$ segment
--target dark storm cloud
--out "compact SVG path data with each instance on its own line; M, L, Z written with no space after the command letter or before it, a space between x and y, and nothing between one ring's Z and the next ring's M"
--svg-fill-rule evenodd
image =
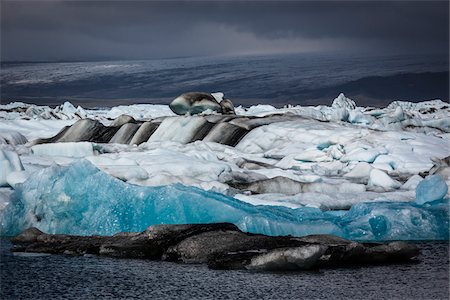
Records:
M447 1L436 2L424 1L371 1L261 2L175 2L129 1L3 1L1 3L1 55L3 60L43 60L120 58L131 59L185 56L254 53L310 52L319 51L347 51L381 53L448 53L448 31L449 5Z

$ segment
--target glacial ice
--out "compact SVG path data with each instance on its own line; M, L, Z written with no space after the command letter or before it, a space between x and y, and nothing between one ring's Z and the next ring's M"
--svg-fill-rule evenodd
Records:
M148 141L150 142L173 141L185 144L191 141L194 137L197 131L207 123L206 119L202 117L194 116L182 116L178 117L166 118L156 130L150 137Z
M107 118L114 119L124 114L130 115L137 119L146 119L155 118L163 116L176 116L170 109L168 105L163 105L151 104L153 105L145 104L136 104L134 105L125 105L115 106L105 113Z
M397 181L393 179L387 174L383 171L378 169L372 169L370 173L368 184L368 186L373 187L378 187L383 189L386 191L392 190L400 188L401 184Z
M416 175L411 176L402 186L401 188L405 190L415 190L417 186L423 179L420 175L414 174Z
M376 159L379 154L380 156L380 150L378 149L371 149L357 148L344 155L340 160L344 162L355 161L372 163Z
M220 92L214 92L216 93L211 93L211 94L215 99L219 104L224 98L224 93Z
M353 178L368 178L372 169L373 169L371 165L366 162L360 162L356 164L351 171L344 175L344 177Z
M356 104L353 100L346 97L345 96L343 93L340 93L338 97L333 100L332 105L333 108L344 108L348 110L351 110L356 109Z
M26 107L25 116L35 119L43 119L47 120L56 119L62 120L81 119L85 118L89 115L83 108L79 106L76 109L70 102L66 101L61 105L54 108L51 108L47 106L39 106L27 104L23 104L22 107Z
M360 203L355 205L347 212L324 212L317 208L301 207L297 209L275 206L254 206L220 194L180 185L152 187L143 187L125 183L101 171L86 160L80 160L66 167L55 166L39 171L22 184L18 185L1 219L1 234L15 234L27 227L34 226L48 233L95 234L112 234L122 231L140 231L152 224L231 222L244 231L274 235L334 234L346 238L361 240L424 239L448 239L449 228L448 199L422 205L411 203Z
M427 177L418 184L416 190L416 202L420 204L424 204L425 203L443 199L446 195L448 190L448 186L441 175L432 175Z
M270 232L316 232L325 219L322 232L337 232L346 237L361 238L355 229L362 224L356 223L355 228L341 222L349 212L335 210L357 208L358 203L367 202L359 208L367 209L369 202L381 208L388 206L383 202L400 202L398 211L420 212L426 220L447 221L434 213L440 210L427 211L442 204L445 211L445 200L416 203L416 187L422 179L419 174L437 169L436 161L449 156L450 109L447 102L431 101L418 103L394 102L386 108L358 107L343 95L339 95L333 106L292 106L278 108L268 105L257 105L249 108L237 107L235 119L223 122L225 116L215 115L170 118L175 115L167 105L133 105L94 110L77 108L68 103L53 108L20 103L0 105L0 150L15 152L19 156L25 171L0 168L5 187L0 192L6 203L11 202L11 187L16 188L15 199L35 178L31 177L30 182L23 182L34 172L55 164L68 165L82 156L106 173L127 183L118 182L123 187L134 187L132 194L145 193L151 199L158 198L155 191L177 191L175 196L187 194L208 198L209 211L222 206L223 199L236 203L234 207L241 213L241 201L256 205L255 212L264 205L263 212L270 210L278 215L300 213L304 216L318 216L315 224L309 219L302 230L293 225L297 220L283 219L281 224ZM87 147L65 143L55 146L48 144L37 150L31 149L34 139L52 137L64 127L71 125L78 120L79 124L94 123L83 118L94 119L96 124L110 125L126 118L117 118L125 114L136 124L146 121L133 138L131 145L97 143ZM283 194L280 188L261 194L249 194L248 190L235 190L233 181L248 183L274 178L278 176L300 182L305 188L299 193L291 195ZM391 238L389 234L374 236L370 223L377 229L394 222L389 219L398 217L392 213L393 206L386 210L388 223L384 222L381 213L364 226L369 226L365 239ZM435 196L430 196L430 185L424 183L417 196L418 201L448 197L441 182ZM419 239L445 235L432 233L431 225L423 229L406 226L411 237ZM254 215L242 213L239 222L258 232L264 230L252 224ZM233 147L216 143L232 137L235 129L241 130L235 135L244 137ZM92 127L82 127L70 133L79 136L92 134ZM213 198L207 191L216 191L236 198ZM177 183L189 186L143 188L132 184L147 186L172 185ZM206 134L208 130L213 133L205 140L199 140L199 132ZM105 196L99 195L103 207L110 210ZM85 225L85 232L103 232L96 228ZM384 172L385 176L374 176L368 185L371 170L375 173ZM113 219L115 215L109 212L100 222ZM448 171L438 171L448 183ZM136 225L120 226L116 228L141 228ZM184 205L181 201L172 206L180 209ZM73 176L71 180L83 184L80 178ZM214 124L222 122L226 124L210 129ZM88 188L96 192L97 186L91 184ZM180 211L180 222L187 218ZM214 220L217 213L213 213L207 220ZM48 190L49 197L56 195L58 188L55 193ZM128 210L132 212L137 209L132 204ZM114 199L113 192L103 193ZM56 179L50 183L66 184ZM62 228L56 218L55 228ZM349 123L350 112L355 123ZM97 201L96 195L90 195L92 201ZM188 203L187 207L194 210L194 205ZM109 233L117 230L108 226ZM159 125L159 133L153 133ZM388 180L386 176L401 182ZM263 224L264 217L257 220ZM409 224L407 219L400 221Z
M4 130L0 130L0 145L3 144L13 145L14 146L24 144L28 141L27 140L20 132L13 130L7 130L9 131Z
M63 143L52 143L35 145L31 147L32 151L35 155L56 156L64 156L77 158L84 157L91 155L93 155L93 148L92 143L88 142L65 142Z
M16 152L12 151L2 150L0 148L0 187L3 186L8 186L9 184L7 180L8 175L13 172L18 171L20 171L24 169L21 161L19 156Z
M314 265L314 264L325 252L326 248L322 245L310 245L306 246L293 248L287 248L275 249L252 258L250 263L247 267L247 269L254 270L283 270L290 269L295 270L300 268L303 269L307 269Z
M365 125L371 125L374 123L375 119L369 115L363 113L361 109L356 109L349 112L349 114L348 121L351 123Z
M428 205L421 205L405 202L363 203L355 204L339 221L340 226L345 229L344 235L354 240L449 240L449 204L448 199Z
M6 178L6 182L9 183L7 184L14 188L19 184L25 182L28 178L30 174L26 171L16 171L9 173Z

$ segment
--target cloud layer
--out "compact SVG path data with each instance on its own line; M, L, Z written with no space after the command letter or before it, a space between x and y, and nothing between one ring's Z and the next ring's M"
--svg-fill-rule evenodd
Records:
M360 1L236 2L224 1L200 2L108 1L1 1L1 60L84 60L107 59L140 59L169 57L238 54L249 54L347 51L372 54L437 53L448 53L449 35L449 1Z

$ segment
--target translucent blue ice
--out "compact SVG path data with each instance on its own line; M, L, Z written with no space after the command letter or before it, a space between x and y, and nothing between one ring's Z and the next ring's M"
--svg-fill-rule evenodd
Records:
M89 162L82 160L67 167L53 166L35 173L29 180L17 187L11 203L4 212L1 224L1 233L11 235L31 226L35 226L48 233L93 234L108 235L123 231L141 231L150 225L163 224L230 222L235 224L244 231L274 235L299 235L329 233L352 239L364 240L419 239L448 239L448 201L444 200L423 205L412 203L386 203L358 204L346 213L326 212L313 208L290 209L285 207L255 206L221 194L204 191L200 189L178 185L155 187L142 187L123 182L101 171Z
M420 204L424 204L424 203L443 199L446 195L448 190L448 186L441 175L432 175L427 177L419 183L416 189L416 202Z

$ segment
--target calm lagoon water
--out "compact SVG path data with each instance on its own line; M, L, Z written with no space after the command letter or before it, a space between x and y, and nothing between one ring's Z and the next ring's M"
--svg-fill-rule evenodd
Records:
M331 104L332 100L341 92L356 100L360 106L383 106L394 100L420 101L435 99L448 100L449 78L448 57L435 56L419 57L411 55L393 56L359 56L339 54L303 54L299 55L287 55L187 58L135 61L75 62L45 63L2 63L0 70L1 102L20 101L39 104L58 105L67 100L86 107L107 106L135 103L167 103L179 94L189 91L221 91L237 105L250 105L260 103L282 106L289 103L302 105Z
M203 265L190 265L142 260L95 257L71 257L59 255L38 255L22 256L14 255L10 252L11 242L5 237L1 241L0 269L1 273L1 290L0 299L106 299L129 298L162 299L321 299L449 299L449 243L419 243L423 253L418 261L410 264L389 265L351 268L323 269L317 271L262 273L246 271L229 271L211 270Z

